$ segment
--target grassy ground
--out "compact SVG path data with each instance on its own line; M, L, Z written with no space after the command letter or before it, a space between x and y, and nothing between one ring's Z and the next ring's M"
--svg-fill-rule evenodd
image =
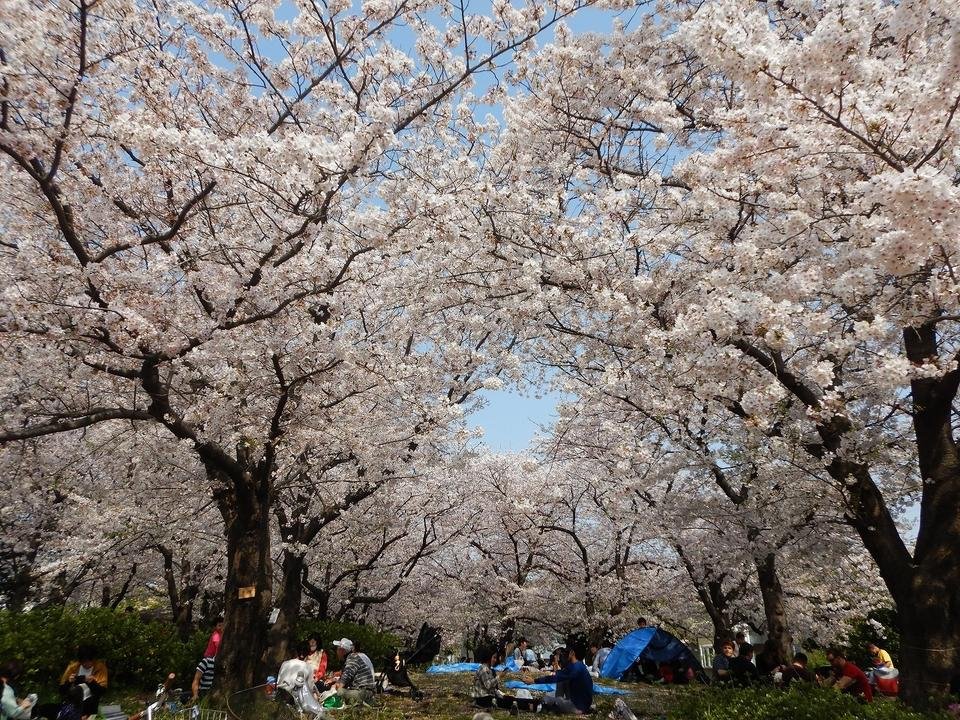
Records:
M470 692L472 685L472 675L468 673L444 675L429 675L411 671L411 678L426 696L422 701L416 702L407 697L388 695L380 696L381 708L352 707L330 711L329 716L338 720L470 720L479 709L473 707ZM665 715L672 694L681 690L647 685L623 684L605 680L604 684L621 687L632 692L624 698L641 720L658 720ZM261 690L255 690L231 700L231 711L244 720L296 720L296 716L281 704L265 700ZM151 693L119 693L106 698L105 703L118 704L129 714L142 709L149 700ZM595 718L605 718L611 709L617 696L607 695L595 695ZM498 720L511 718L507 710L494 709L487 711ZM519 677L505 672L502 676L505 681Z
M384 695L379 698L381 704L379 708L352 707L330 712L331 717L346 720L447 720L470 720L479 710L473 706L471 697L472 677L469 673L444 675L428 675L411 671L411 678L426 696L421 702L416 702L407 697ZM665 688L646 685L627 685L605 681L603 683L621 687L632 692L625 699L642 720L658 720L664 716L672 690ZM595 718L605 718L612 708L617 696L607 695L595 695ZM284 720L269 710L262 710L264 703L257 703L254 712L237 712L246 720ZM504 720L511 717L505 709L486 710L498 720ZM514 678L508 672L501 677L505 680Z
M669 687L603 682L629 691L623 698L640 720L665 720L668 711L681 712L684 717L768 720L830 720L834 718L868 718L875 720L946 720L941 714L923 715L913 713L890 698L881 698L872 705L860 705L831 692L810 688L788 693L767 688L748 690L712 690L701 685ZM329 720L470 720L478 710L471 705L472 674L429 675L411 671L410 676L426 696L419 703L405 696L385 695L378 697L380 706L375 708L358 706L328 711ZM227 720L300 720L291 706L268 699L260 687L231 697ZM152 694L113 692L104 699L107 704L120 704L129 715L143 708ZM618 696L596 695L594 720L605 720ZM497 720L509 720L512 716L505 710L487 710ZM544 716L522 713L518 720L540 718ZM156 720L191 720L185 716L167 717ZM518 677L504 672L504 680ZM202 715L200 720L214 720Z

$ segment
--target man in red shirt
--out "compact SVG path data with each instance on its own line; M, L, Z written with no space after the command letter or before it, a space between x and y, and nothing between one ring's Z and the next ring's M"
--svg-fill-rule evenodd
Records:
M873 692L865 673L852 662L848 661L842 651L836 650L832 652L831 664L838 678L834 685L838 690L851 693L856 696L862 696L865 702L872 702Z

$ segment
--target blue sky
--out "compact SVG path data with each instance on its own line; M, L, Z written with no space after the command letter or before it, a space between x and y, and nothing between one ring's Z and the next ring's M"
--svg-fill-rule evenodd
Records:
M482 391L482 397L487 405L469 416L467 422L470 427L484 429L483 443L491 450L497 452L516 452L525 450L538 430L552 421L560 394L555 392L547 393L542 397L527 395L515 390L504 390L500 391Z

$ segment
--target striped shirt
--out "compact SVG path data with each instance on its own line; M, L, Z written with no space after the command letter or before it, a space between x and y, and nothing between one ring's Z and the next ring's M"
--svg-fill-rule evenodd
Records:
M351 652L346 658L343 670L342 670L339 681L346 689L364 689L375 690L375 680L372 668L372 663L368 665L361 653Z
M210 690L213 685L215 665L215 657L206 657L201 660L196 669L201 675L199 686L199 692L206 692Z

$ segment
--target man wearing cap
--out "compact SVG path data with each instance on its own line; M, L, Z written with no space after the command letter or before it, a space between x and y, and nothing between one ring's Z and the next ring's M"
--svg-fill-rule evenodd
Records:
M355 651L354 644L349 638L343 638L333 643L337 650L338 657L343 663L343 668L339 678L333 686L337 693L347 701L372 705L374 700L375 686L375 680L372 663L366 655Z

